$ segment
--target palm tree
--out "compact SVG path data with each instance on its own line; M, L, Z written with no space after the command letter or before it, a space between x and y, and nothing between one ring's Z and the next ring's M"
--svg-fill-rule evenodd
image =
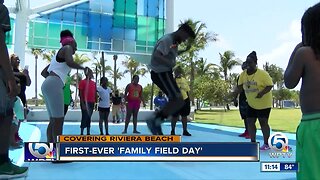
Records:
M228 71L230 71L234 66L239 65L241 64L239 60L237 59L235 59L235 53L229 50L230 51L225 51L223 54L219 53L220 57L220 66L221 70L223 73L224 78L225 82L229 82L229 88L231 88L231 82L229 78L228 77ZM229 110L230 110L228 102L226 105L228 111Z
M37 71L37 63L39 56L42 56L42 59L45 60L50 63L52 58L56 53L56 51L55 50L51 50L47 51L42 49L34 48L33 49L32 47L31 52L34 55L35 59L35 106L38 106L38 99L37 82L37 77L38 79Z
M38 94L37 89L37 76L38 78L37 71L37 64L39 55L41 55L43 51L43 50L35 48L33 48L32 47L31 52L34 55L35 59L35 106L38 106L38 96L37 92Z
M235 86L233 87L237 86L237 83L239 75L238 73L233 73L231 74L230 72L229 77L229 79L231 83L231 85Z
M99 74L100 76L98 77L101 77L102 69L101 63L99 61L96 56L98 55L98 52L95 51L91 52L94 60L94 62L92 64L91 70L92 69L94 74L95 74L96 78L96 82Z
M188 19L185 21L180 23L179 27L180 26L185 23L187 23L191 26L194 31L196 35L196 38L188 42L181 45L182 48L184 48L189 44L191 43L192 45L189 51L188 51L178 58L180 59L180 60L185 62L189 67L190 65L190 73L186 72L188 74L190 74L190 92L192 103L194 104L193 90L193 86L195 78L195 71L194 58L198 56L199 51L204 49L210 41L211 42L215 41L217 40L216 36L218 35L213 33L213 34L209 32L205 32L206 28L206 24L201 22L202 21L193 21L192 19Z
M74 62L80 65L82 65L86 62L90 61L90 58L85 54L81 54L75 53L74 56ZM75 98L75 102L77 102L78 98L78 91L77 93L78 89L78 83L80 78L82 78L79 74L77 69L75 74L72 79L76 81L75 83L74 83L76 87ZM76 106L76 103L75 104Z
M235 55L233 51L227 50L229 51L225 51L223 54L219 53L220 57L220 64L221 70L223 73L224 78L226 82L229 82L228 75L228 71L230 71L233 67L241 64L239 60L237 59L235 59Z
M116 56L115 54L113 57L114 62L114 66L112 76L114 80L114 85L113 83L114 87L114 91L118 90L117 89L117 81L118 77L120 80L121 78L123 75L124 74L119 74L120 72L119 73L119 68L117 68L117 66L116 62L118 58L117 54Z
M124 73L119 71L121 70L118 68L114 70L113 71L109 65L110 68L109 71L109 75L113 78L114 82L113 87L114 85L114 91L117 90L117 86L116 83L119 78L119 80L122 79L123 76L124 78Z
M49 64L54 56L55 56L56 52L55 50L50 50L48 51L43 51L42 56L43 60L46 60Z
M146 67L144 66L146 65L142 65L137 61L130 57L127 57L127 60L123 61L122 63L125 67L127 70L124 71L123 74L130 73L130 76L132 82L132 80L133 75L140 75L144 76L148 71Z
M220 67L218 65L211 63L207 63L207 60L201 57L195 63L195 72L197 76L202 76L206 75L210 77L211 78L215 79L219 79L220 77Z
M276 84L277 89L281 89L283 86L283 80L284 76L283 78L284 71L283 69L279 67L274 64L269 65L269 64L267 61L265 65L263 65L263 69L267 71L271 77L273 81L274 84Z

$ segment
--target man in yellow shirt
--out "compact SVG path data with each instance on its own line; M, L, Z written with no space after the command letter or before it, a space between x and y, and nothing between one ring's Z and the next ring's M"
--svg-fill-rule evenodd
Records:
M256 127L255 123L257 118L258 118L260 124L264 139L264 144L260 148L260 150L267 150L271 148L268 145L268 141L270 134L270 128L268 122L269 117L272 105L272 94L271 90L273 86L272 80L269 74L265 71L257 68L257 59L256 52L252 51L247 57L246 62L247 66L247 70L242 72L239 78L238 87L236 93L237 94L244 90L247 98L248 105L247 114L248 128L251 139L251 142L256 142Z
M183 73L183 71L181 67L177 67L174 72L176 82L181 92L182 97L184 101L184 105L177 113L173 114L171 122L172 131L171 129L171 135L175 135L175 129L177 120L178 122L179 116L181 116L181 120L183 128L183 135L186 136L191 136L191 135L187 130L187 117L190 113L190 99L188 94L190 90L190 88L186 79L182 77Z

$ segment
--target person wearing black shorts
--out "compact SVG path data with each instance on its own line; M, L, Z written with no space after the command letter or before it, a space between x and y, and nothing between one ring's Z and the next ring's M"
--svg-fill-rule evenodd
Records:
M165 118L174 114L180 109L184 106L184 101L181 95L181 93L174 78L173 77L172 70L176 64L176 57L184 52L188 51L191 47L190 42L187 46L185 50L178 51L178 45L190 38L195 38L195 32L186 22L180 26L178 30L172 33L165 35L159 39L155 46L154 50L151 57L151 61L149 67L151 70L151 78L154 83L166 94L170 101L163 107L163 109L157 112L151 117L147 120L147 124L152 134L157 135L162 135L161 124Z
M247 115L248 129L251 140L251 142L256 142L256 127L255 123L258 118L260 124L261 130L263 134L263 144L260 148L260 150L266 150L270 149L268 144L268 140L270 136L270 127L268 122L271 109L272 105L272 94L271 90L273 86L272 78L270 76L267 72L257 67L257 61L258 59L255 51L252 51L247 57L246 61L247 69L243 71L240 75L237 88L234 94L237 95L243 91L244 91L247 99L248 104L247 111Z
M105 134L108 135L109 135L108 126L108 119L110 111L110 97L112 92L110 88L106 86L108 85L108 80L106 77L102 77L100 80L100 86L97 87L97 90L99 97L98 112L99 110L99 125L100 135L104 135L103 130L103 122L104 124L105 130Z
M250 139L250 137L248 129L248 125L247 114L248 104L246 96L244 91L242 91L239 95L239 110L241 118L244 121L245 129L244 133L243 133L237 136L241 137L245 137L246 139ZM243 72L247 67L246 62L243 62L242 67ZM239 76L237 79L237 86L239 83Z

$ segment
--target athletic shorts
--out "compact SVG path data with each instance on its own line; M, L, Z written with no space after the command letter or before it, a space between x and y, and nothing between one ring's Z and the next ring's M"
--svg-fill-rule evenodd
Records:
M182 97L181 94L180 90L173 76L173 75L172 71L157 73L153 71L151 71L151 78L153 82L154 83L166 94L169 99L173 99Z
M243 118L243 120L247 118L247 113L248 105L245 101L245 103L239 103L239 109L241 117L242 120Z
M102 120L108 120L108 118L110 111L110 107L108 108L98 107L99 114L99 118Z
M191 108L190 105L190 99L188 98L184 100L184 105L178 112L173 115L173 117L178 117L180 115L182 117L187 117L190 113Z
M140 102L141 104L140 100L138 101L128 101L127 107L129 108L127 109L134 110L139 110L140 108Z
M247 107L247 118L267 118L268 120L271 110L271 108L269 108L258 110L251 107L250 106L249 104Z
M296 160L299 165L299 170L297 173L297 179L319 179L320 175L320 169L319 171L320 163L320 113L315 113L313 114L303 115L300 123L297 129L296 134Z
M47 109L48 113L50 118L60 118L64 117L64 101L63 90L64 84L61 79L57 76L48 76L43 83L41 87L42 92Z

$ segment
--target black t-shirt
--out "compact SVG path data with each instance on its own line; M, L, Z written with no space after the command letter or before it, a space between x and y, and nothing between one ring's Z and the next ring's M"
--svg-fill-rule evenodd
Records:
M0 4L0 27L3 32L6 32L11 30L10 21L9 12L6 6L1 3Z
M112 96L112 103L115 105L120 105L121 103L121 99L123 99L119 96Z
M19 75L15 74L15 77L19 79L21 90L19 95L18 93L18 98L19 96L24 106L26 106L26 97L25 93L26 89L27 78L26 75L25 75L21 73L17 74ZM14 72L21 72L17 69L13 69Z
M17 74L15 74L16 77L20 79L19 80L21 87L21 93L25 93L26 89L27 78L26 75L25 75L21 73ZM17 69L13 69L14 72L21 72Z

